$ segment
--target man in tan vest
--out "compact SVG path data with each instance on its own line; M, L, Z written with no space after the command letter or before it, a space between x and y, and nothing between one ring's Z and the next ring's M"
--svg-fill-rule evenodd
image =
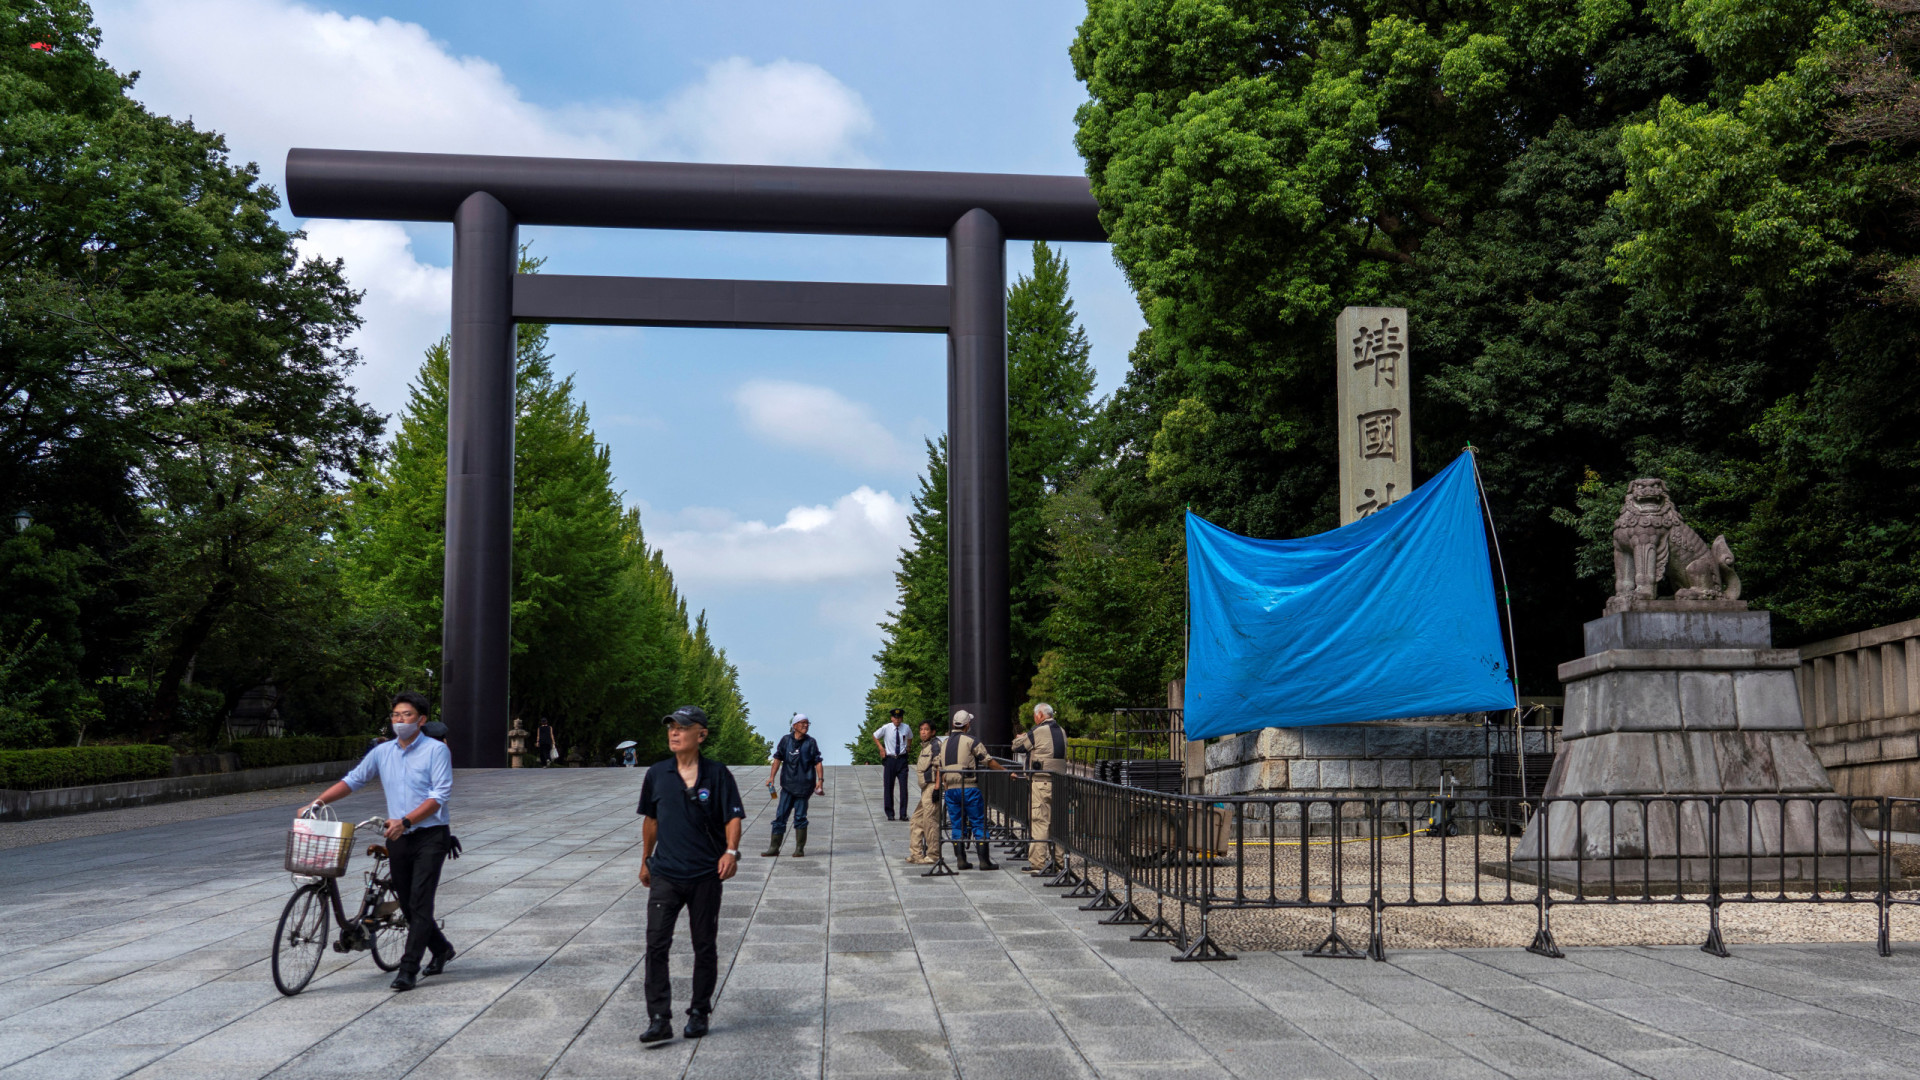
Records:
M982 870L1000 869L991 859L985 820L984 798L974 774L983 769L1006 770L968 733L974 716L965 709L954 713L948 736L944 739L938 759L941 769L941 784L957 857L956 869L969 870L973 868L968 859L965 844L968 839L976 840Z
M1051 860L1049 846L1053 788L1052 774L1064 772L1067 766L1068 748L1067 735L1056 720L1054 707L1044 702L1034 706L1032 727L1012 743L1014 754L1027 754L1030 783L1030 844L1028 849L1029 871L1037 872L1045 868Z
M920 751L915 766L915 774L919 789L919 798L910 820L908 864L931 864L937 862L936 850L940 840L939 809L940 781L937 763L941 741L934 733L932 721L922 721L919 727Z

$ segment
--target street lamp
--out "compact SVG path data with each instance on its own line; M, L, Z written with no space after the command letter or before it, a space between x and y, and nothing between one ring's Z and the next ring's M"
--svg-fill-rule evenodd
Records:
M13 515L13 522L16 533L24 533L33 523L33 518L29 510L22 508Z

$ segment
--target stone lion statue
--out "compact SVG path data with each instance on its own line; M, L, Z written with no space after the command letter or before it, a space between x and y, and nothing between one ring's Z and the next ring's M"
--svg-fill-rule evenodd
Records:
M1624 610L1632 600L1654 600L1662 580L1672 583L1677 600L1738 600L1740 593L1739 577L1731 569L1734 559L1724 536L1717 536L1710 545L1682 521L1661 479L1644 478L1633 480L1612 534L1614 543L1615 593L1607 606L1608 612Z

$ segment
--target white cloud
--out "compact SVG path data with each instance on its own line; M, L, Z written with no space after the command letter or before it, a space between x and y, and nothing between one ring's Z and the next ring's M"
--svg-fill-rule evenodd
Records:
M345 15L281 0L103 0L94 6L104 37L102 52L121 70L142 72L133 93L152 109L224 133L237 159L258 161L267 182L281 187L285 155L291 146L820 165L866 163L857 143L873 129L871 114L858 94L818 66L785 60L758 65L738 56L711 63L700 80L653 104L627 101L550 108L526 101L497 64L483 58L454 55L418 23ZM386 413L399 409L423 351L449 329L450 272L417 259L404 229L395 223L309 221L302 254L344 258L349 281L363 292L363 326L353 340L365 363L354 376L365 400Z
M307 224L307 238L298 244L301 256L344 260L347 279L354 288L365 291L359 310L364 322L351 340L364 361L354 378L364 400L383 412L394 413L405 404L407 383L416 373L424 350L448 332L450 316L451 269L423 264L415 258L408 235L400 225L388 222L314 220Z
M277 178L289 146L820 165L862 163L857 143L873 129L872 117L859 94L816 65L784 60L758 65L737 56L712 63L702 80L657 103L619 101L551 108L526 101L497 64L483 58L453 55L421 25L388 17L349 16L281 0L103 0L94 7L104 33L103 52L116 67L143 73L133 93L153 109L226 133L239 156L260 161L268 178Z
M678 579L689 583L736 584L759 583L796 584L884 577L894 569L899 550L909 542L908 507L888 493L864 486L836 500L833 505L794 506L779 525L756 520L740 521L723 511L694 507L678 515L683 528L651 535Z
M875 419L866 405L851 400L829 388L794 382L758 379L747 382L736 391L735 402L743 424L756 435L775 444L815 452L845 464L861 467L898 469L910 463L901 444L888 429Z

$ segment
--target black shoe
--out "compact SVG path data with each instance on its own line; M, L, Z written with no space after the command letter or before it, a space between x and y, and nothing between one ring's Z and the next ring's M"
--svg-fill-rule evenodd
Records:
M390 985L393 990L399 992L409 991L416 987L417 973L402 968L396 974Z
M649 1044L673 1038L672 1020L670 1015L652 1016L650 1026L639 1036L639 1041L643 1044Z
M422 968L419 974L422 978L443 973L445 965L457 956L454 950L450 949L443 954L436 954L431 956L428 963Z
M701 1038L709 1032L709 1012L697 1010L689 1010L689 1018L683 1033L685 1038L692 1039Z

